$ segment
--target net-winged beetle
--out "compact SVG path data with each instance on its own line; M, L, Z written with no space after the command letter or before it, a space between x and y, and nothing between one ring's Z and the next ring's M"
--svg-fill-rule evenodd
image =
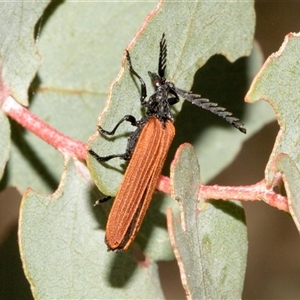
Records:
M146 115L137 121L135 117L131 115L125 115L116 125L112 131L106 131L99 125L98 130L101 134L108 135L114 135L117 129L122 122L127 121L138 128L130 135L125 153L121 154L115 154L103 157L95 153L92 149L88 150L91 155L99 162L107 161L113 158L118 157L129 161L126 171L110 212L107 223L105 241L109 250L123 251L127 249L135 238L143 220L158 182L159 176L161 172L166 156L175 134L174 121L170 106L176 104L179 100L179 96L183 97L184 99L221 117L245 134L247 132L242 123L229 112L199 95L193 93L176 87L174 83L166 80L165 73L167 58L167 48L165 34L163 34L160 43L160 50L158 68L158 74L148 72L156 92L146 101L147 91L145 83L141 77L133 68L128 50L126 54L127 61L131 74L137 77L141 85L141 94L140 101L142 106L146 108ZM106 201L109 197L98 201L95 204Z

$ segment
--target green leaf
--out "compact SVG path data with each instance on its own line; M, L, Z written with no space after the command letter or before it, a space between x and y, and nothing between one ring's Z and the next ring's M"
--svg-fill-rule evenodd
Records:
M280 128L276 141L268 162L265 172L266 181L268 186L271 186L274 179L277 160L277 156L282 153L286 153L297 167L299 170L300 164L300 159L299 155L300 151L298 128L300 127L299 109L300 89L299 81L300 73L300 64L298 58L298 54L300 50L300 34L291 34L287 35L279 51L271 55L266 61L263 67L254 80L246 97L248 102L255 102L259 100L263 100L269 103L272 107L277 117Z
M34 38L34 28L43 11L50 1L26 1L6 2L7 1L1 3L0 14L0 26L1 30L0 43L1 47L0 51L0 59L2 83L1 87L9 89L11 95L22 104L28 106L28 90L30 83L35 75L38 68L41 62L41 58L37 50Z
M169 220L173 246L180 269L182 281L187 295L190 299L240 299L242 293L247 257L247 234L244 211L239 203L235 202L211 201L206 203L202 200L198 201L198 195L200 183L200 170L195 152L192 146L184 143L178 150L171 171L171 177L173 188L172 197L178 201L181 212L180 217L174 217Z
M272 54L267 60L259 73L254 80L247 95L247 101L252 102L263 100L269 103L275 112L280 128L271 154L265 172L267 187L273 187L278 180L277 171L282 172L289 205L290 212L299 231L300 229L300 218L298 188L299 184L300 152L298 127L300 126L299 110L300 88L299 82L300 72L300 64L297 58L300 48L300 33L291 33L286 36L281 47L278 52Z
M289 155L281 153L277 156L276 163L276 171L282 172L286 191L288 197L289 211L297 227L298 231L300 231L300 202L299 191L300 173L296 163L291 159Z
M59 188L52 196L45 197L29 189L23 197L19 225L19 240L21 255L26 276L30 283L33 294L36 299L106 299L111 298L118 299L143 299L146 294L149 299L163 298L160 286L157 266L150 261L138 264L131 251L124 253L106 252L107 247L104 243L104 229L107 213L104 206L96 209L91 205L96 192L92 187L86 167L80 162L69 160L66 164Z

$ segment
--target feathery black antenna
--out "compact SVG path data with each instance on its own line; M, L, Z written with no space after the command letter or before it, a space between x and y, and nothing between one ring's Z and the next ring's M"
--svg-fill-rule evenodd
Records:
M224 108L217 105L219 104L212 102L210 102L209 99L203 98L201 98L201 96L175 87L176 88L174 88L177 94L178 94L188 101L195 105L211 112L223 118L232 125L243 133L246 134L246 129L242 126L244 126L244 124L240 122L238 118L232 116L232 113L225 110L227 109Z
M160 43L160 49L159 60L158 69L158 73L161 78L164 78L165 74L166 65L167 59L167 46L165 37L165 33L163 33Z

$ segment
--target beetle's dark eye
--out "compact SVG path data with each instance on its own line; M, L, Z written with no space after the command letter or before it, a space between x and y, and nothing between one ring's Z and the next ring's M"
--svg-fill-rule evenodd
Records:
M161 84L159 80L155 80L153 83L154 86L159 87Z

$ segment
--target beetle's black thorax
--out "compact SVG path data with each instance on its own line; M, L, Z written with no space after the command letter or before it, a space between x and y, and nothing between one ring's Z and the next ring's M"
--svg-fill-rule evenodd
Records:
M168 101L169 88L164 84L157 87L155 93L148 99L147 104L147 115L153 115L159 119L159 120L164 121L169 120L173 122L174 121L169 102Z

